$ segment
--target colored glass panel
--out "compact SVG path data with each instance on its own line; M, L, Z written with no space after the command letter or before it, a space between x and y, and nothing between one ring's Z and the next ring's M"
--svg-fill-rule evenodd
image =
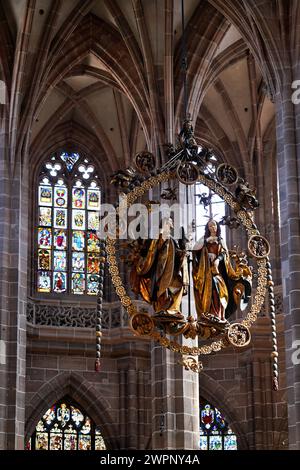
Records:
M53 261L54 271L65 271L67 266L67 254L65 251L61 251L55 250L54 253Z
M92 274L96 274L99 273L100 265L100 261L99 254L92 253L88 253L87 260L87 272Z
M67 247L67 238L66 231L64 230L55 229L54 232L54 248L58 250L65 250Z
M39 205L50 206L52 206L52 197L53 195L51 186L47 186L41 185L39 187Z
M61 209L55 208L54 211L54 227L57 228L67 228L67 209Z
M220 411L208 403L200 406L200 434L199 447L203 450L207 448L210 450L237 450L237 439L235 434L233 433L224 417Z
M63 439L62 438L62 433L57 427L50 432L50 450L62 450Z
M47 271L51 269L51 250L45 249L39 249L38 252L38 269Z
M37 292L54 292L59 293L68 291L78 294L96 295L98 291L99 257L99 240L95 232L100 227L99 216L101 194L98 184L98 177L95 173L95 167L85 158L80 159L79 153L62 152L58 157L54 154L44 163L38 187L38 220L37 243ZM66 169L71 174L67 175L68 185L66 179ZM55 177L55 184L51 179ZM89 179L88 187L85 185ZM71 237L69 241L68 232Z
M83 210L74 210L76 209L72 210L72 228L76 230L84 230L85 228L85 211Z
M222 450L222 436L210 436L209 441L209 450Z
M72 255L72 270L76 272L84 272L85 266L85 253L83 252L73 252Z
M58 293L65 292L67 288L67 274L63 272L54 272L53 275L53 291Z
M93 426L90 418L81 411L77 406L71 405L64 401L62 401L50 407L39 421L35 429L35 432L26 446L27 450L37 448L35 449L52 450L92 450L105 450L106 448L100 429ZM94 440L92 437L92 431L94 434Z
M87 234L87 251L90 252L97 252L97 254L100 250L100 241L98 237L95 232L88 231Z
M37 284L37 288L38 292L43 292L47 293L51 291L51 276L50 272L43 271L39 271L38 274Z
M82 424L83 420L84 422L84 417L80 410L79 409L72 406L71 407L71 413L72 419L77 427Z
M35 445L35 449L38 450L48 450L48 435L47 433L43 433L37 432L36 434Z
M99 276L96 274L88 274L87 277L87 294L92 295L97 295L99 291Z
M214 421L214 412L211 408L209 404L207 404L201 412L201 423L203 423L206 429L210 429Z
M52 237L52 230L48 228L39 228L38 231L38 245L41 247L51 247Z
M37 425L36 427L36 431L41 432L45 432L46 430L46 429L42 420L40 420Z
M73 231L72 236L72 246L73 250L80 251L84 250L85 246L85 233L82 231Z
M199 446L200 450L207 450L208 441L208 437L205 435L200 435L200 437Z
M226 425L226 424L225 420L220 411L216 408L215 409L215 418L216 422L220 428L224 428Z
M85 207L85 189L81 187L74 187L72 190L72 207L76 209L84 209Z
M225 435L224 438L224 450L237 450L237 439L235 435Z
M51 227L52 223L52 209L48 207L39 207L39 224L40 226L44 226Z
M46 423L49 426L54 419L55 419L56 413L56 408L57 407L53 406L51 408L47 410L47 411L43 417L43 419ZM41 420L40 423L42 423Z
M73 273L72 276L72 293L77 294L83 294L85 289L85 275L80 273Z
M71 172L72 171L74 166L79 159L80 157L78 153L71 153L63 152L60 156L60 158L64 161L69 172Z
M99 230L100 219L99 218L99 213L97 212L90 212L89 210L88 215L88 229L91 230Z
M91 436L87 435L79 434L79 441L78 450L90 450L91 448Z
M67 196L67 189L64 185L64 187L59 187L55 186L54 189L54 205L55 207L66 208L68 199Z
M87 416L83 426L81 430L82 433L85 434L90 433L91 429L91 421Z
M67 430L65 431L64 440L64 450L77 450L77 433L73 431L69 430Z
M70 419L70 410L65 403L62 403L60 407L57 408L57 420L61 422L61 426L64 427L66 426Z
M95 189L88 189L87 194L87 208L93 210L100 210L100 191Z
M104 440L101 434L100 430L96 429L95 434L95 450L106 450L106 448Z

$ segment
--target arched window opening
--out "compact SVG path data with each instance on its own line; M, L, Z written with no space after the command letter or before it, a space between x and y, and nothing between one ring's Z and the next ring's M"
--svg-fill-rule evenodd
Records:
M99 427L96 427L91 418L76 404L67 399L58 402L51 407L46 412L38 422L34 432L27 444L26 449L29 450L107 450Z
M97 295L100 263L100 245L96 232L99 227L99 215L101 196L96 169L90 160L76 153L64 153L51 155L42 167L39 177L37 203L38 207L36 244L37 262L36 289L38 293L47 294L51 293L58 294L68 293L78 295Z
M195 210L196 232L196 240L198 240L204 235L205 227L210 218L214 218L219 222L226 214L226 208L225 203L222 198L221 198L208 187L198 182L195 186ZM213 167L218 160L218 157L211 152L209 152L209 163L206 168L205 173L209 174L209 173L213 172ZM226 242L226 230L224 225L221 225L221 236Z
M224 217L226 213L225 202L216 194L204 185L200 183L196 183L195 187L196 207L196 239L199 240L204 234L205 230L205 226L210 219L215 217L218 222ZM225 226L221 224L221 235L224 240L226 240L226 233Z
M201 398L200 403L200 437L199 446L200 450L237 450L237 437L220 411L205 400Z

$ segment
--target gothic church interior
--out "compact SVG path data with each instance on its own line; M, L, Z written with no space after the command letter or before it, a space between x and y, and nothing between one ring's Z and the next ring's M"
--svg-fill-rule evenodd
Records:
M297 352L300 342L300 216L299 212L300 142L299 98L300 62L300 2L296 0L184 0L184 41L186 52L186 88L183 79L182 52L182 0L6 0L0 2L0 219L0 450L97 449L185 449L300 450L300 361ZM132 335L127 315L112 284L107 266L100 267L104 247L94 235L101 203L115 204L119 192L110 179L119 171L133 166L137 152L151 151L159 167L167 162L166 145L175 143L184 119L184 106L192 121L195 140L219 161L235 168L256 190L259 206L254 213L255 223L270 245L270 259L277 329L279 388L272 390L272 322L267 298L252 329L252 341L245 349L229 348L202 357L203 369L199 374L181 367L175 354L151 339ZM215 212L219 199L203 205L205 188L198 186L200 196L194 198L195 224L201 233L200 213ZM246 239L239 229L223 228L228 245L245 246ZM101 335L95 336L99 304L99 276L104 271ZM129 278L124 258L120 257L119 268L129 291ZM153 189L150 198L159 199L160 193Z

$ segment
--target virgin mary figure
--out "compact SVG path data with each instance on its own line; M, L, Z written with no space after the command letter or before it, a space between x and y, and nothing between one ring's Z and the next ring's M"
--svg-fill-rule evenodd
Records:
M193 272L194 294L198 319L204 318L223 323L227 323L227 319L239 306L242 310L246 307L251 295L252 277L252 272L248 265L244 262L237 262L235 267L232 266L228 250L225 242L221 236L221 232L219 223L212 219L206 224L204 236L193 246Z

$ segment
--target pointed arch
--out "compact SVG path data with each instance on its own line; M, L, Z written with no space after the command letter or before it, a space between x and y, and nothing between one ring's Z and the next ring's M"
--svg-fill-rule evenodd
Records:
M196 121L195 105L198 100L198 96L202 89L206 74L209 69L211 61L220 42L224 36L229 26L227 20L213 7L208 3L200 2L185 29L188 67L187 74L188 98L188 112L192 115L192 120ZM175 114L175 127L178 127L183 104L182 66L181 65L181 40L176 47L174 61L175 69L174 73L175 81L175 101L176 105Z
M37 144L31 154L30 164L31 172L34 180L36 177L36 173L40 163L46 156L56 151L62 151L67 148L73 150L75 149L82 153L93 156L94 162L100 165L103 171L99 172L99 178L102 188L106 189L109 182L106 177L106 176L111 174L112 170L111 163L108 159L106 154L99 144L99 140L96 135L73 120L70 120L54 126L49 136L45 139L41 133L38 136Z
M94 54L103 64L114 81L122 90L131 102L141 121L145 134L147 145L150 146L151 122L151 113L148 103L148 97L145 93L144 85L141 81L137 73L131 57L120 33L102 20L90 14L80 24L76 30L76 34L72 35L66 43L62 52L53 66L44 77L43 84L39 98L36 104L36 107L43 105L50 92L61 80L67 76L74 67L78 67L82 60L90 54Z
M241 418L238 414L236 406L236 402L233 401L232 394L228 391L217 381L204 372L201 372L201 377L199 381L200 395L205 398L222 412L226 418L231 428L237 436L240 450L245 450L249 448L249 444L246 437L246 431L243 426Z
M265 81L269 88L272 95L275 96L276 90L280 89L281 80L280 71L284 70L282 47L282 37L280 29L280 22L275 20L277 5L274 9L270 2L263 1L258 4L251 0L244 2L237 0L207 0L212 5L233 24L240 33L249 47L259 66ZM277 43L274 39L275 34L271 32L270 25L271 21L273 26L277 29L279 39Z
M96 426L100 426L103 438L108 449L119 449L118 434L118 430L113 417L109 410L112 408L107 400L101 397L93 385L77 373L73 372L64 372L59 374L49 381L41 386L31 399L27 407L25 433L26 443L34 431L36 425L42 415L55 403L67 395L78 403L96 424Z

